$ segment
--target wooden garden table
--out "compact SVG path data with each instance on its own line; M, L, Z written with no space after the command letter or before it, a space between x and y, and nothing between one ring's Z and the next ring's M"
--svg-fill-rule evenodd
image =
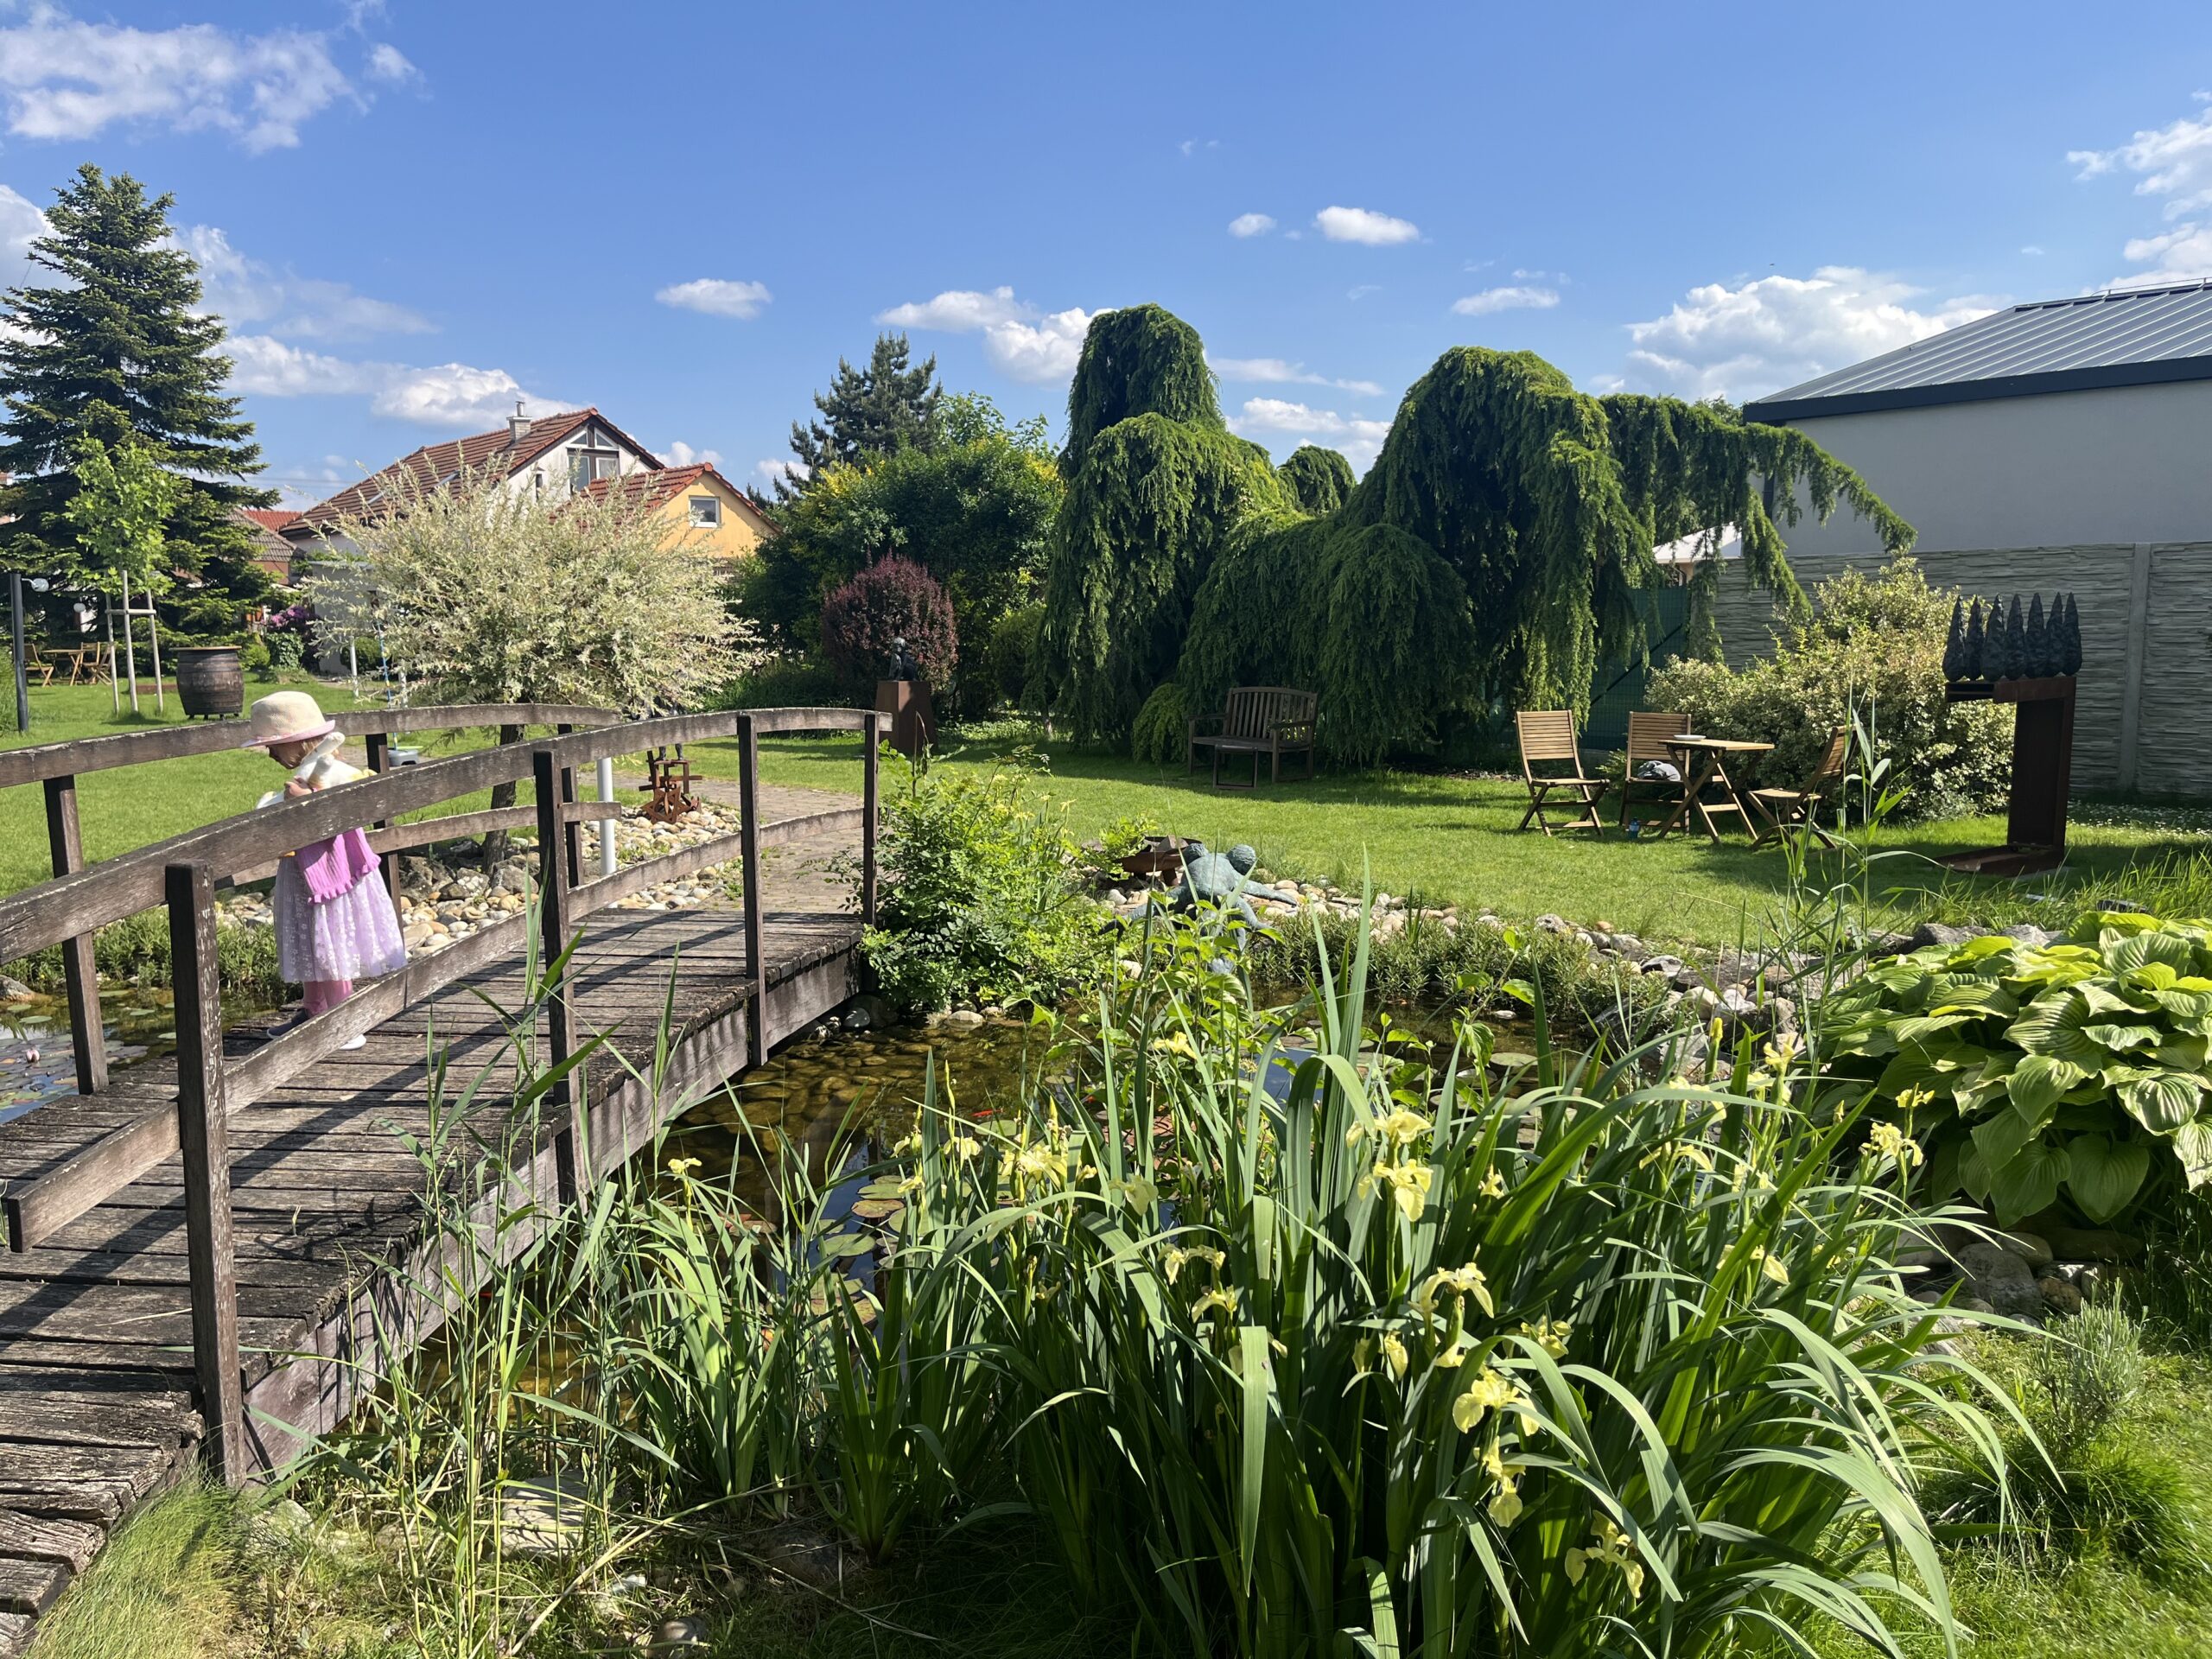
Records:
M1683 755L1683 771L1688 781L1681 799L1660 829L1662 837L1682 824L1693 810L1714 842L1722 839L1713 817L1732 813L1750 833L1754 828L1738 786L1727 773L1726 766L1732 757L1752 758L1772 751L1773 744L1682 734L1664 739L1667 747ZM1705 791L1717 785L1724 793L1724 799L1708 803L1704 798Z

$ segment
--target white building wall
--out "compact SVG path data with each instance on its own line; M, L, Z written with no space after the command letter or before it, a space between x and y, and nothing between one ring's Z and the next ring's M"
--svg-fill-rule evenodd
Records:
M1917 532L1916 551L2195 541L2212 537L2212 379L2004 398L1791 421L1789 424L1856 470ZM1785 533L1792 558L1874 552L1878 546L1870 526L1841 507L1825 526L1808 517Z

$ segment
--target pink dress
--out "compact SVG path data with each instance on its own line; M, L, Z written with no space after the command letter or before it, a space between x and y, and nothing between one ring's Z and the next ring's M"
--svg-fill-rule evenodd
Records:
M271 900L281 978L291 983L349 981L393 973L406 966L406 948L396 911L365 834L356 828L328 841L312 843L280 860ZM351 780L361 773L330 759L317 767L313 781L317 789Z

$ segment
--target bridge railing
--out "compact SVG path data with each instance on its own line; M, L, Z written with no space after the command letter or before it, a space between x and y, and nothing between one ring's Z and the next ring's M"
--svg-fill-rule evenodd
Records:
M99 1009L88 944L96 928L157 906L168 912L176 1027L177 1103L118 1127L51 1171L0 1196L10 1249L29 1250L171 1155L182 1154L195 1360L212 1455L233 1479L245 1468L226 1133L230 1116L271 1094L346 1042L466 976L528 948L534 921L543 961L554 962L584 918L645 887L737 858L744 873L748 1065L764 1060L767 1034L760 860L768 847L825 830L861 832L861 918L874 918L880 714L854 709L789 709L721 712L628 721L457 755L276 804L54 878L0 902L0 960L82 940L94 1048L99 1047ZM219 880L264 866L299 847L526 778L534 783L534 805L397 826L372 838L384 850L486 828L536 823L538 902L384 978L226 1065L222 1039L213 899ZM620 754L732 738L739 744L740 830L583 880L580 824L608 816L601 804L576 800L575 770ZM832 731L861 734L862 805L763 824L758 805L760 736ZM592 1180L588 1092L569 1074L551 1091L559 1195L567 1202ZM0 756L0 783L45 780L72 780L61 744ZM557 1070L575 1052L575 1016L563 983L547 1000L547 1064ZM482 709L381 710L371 717L386 730L485 723ZM224 747L192 728L140 736L173 740L149 760ZM98 766L128 764L120 747L96 751ZM431 715L403 728L394 715Z
M251 733L245 720L222 720L0 751L0 788L41 783L52 870L58 878L86 868L76 780L82 774L238 749ZM394 708L335 714L334 722L349 736L364 738L371 771L382 774L388 767L391 736L409 732L496 727L501 744L520 743L530 727L552 728L558 733L620 721L615 711L585 706L537 703L505 703ZM79 1091L97 1094L106 1087L106 1053L101 1033L92 928L46 944L60 944ZM390 859L398 850L443 835L468 834L528 823L529 808L472 815L433 834L416 828L380 828L377 849ZM24 953L0 947L0 963Z

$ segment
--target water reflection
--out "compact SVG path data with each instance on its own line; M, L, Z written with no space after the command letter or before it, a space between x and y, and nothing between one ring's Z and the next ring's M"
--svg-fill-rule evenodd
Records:
M67 1002L58 997L34 996L0 1001L0 1124L22 1116L48 1101L74 1094L76 1084L70 1021ZM167 988L129 987L106 989L101 993L101 1007L109 1065L118 1068L175 1051L174 997Z

